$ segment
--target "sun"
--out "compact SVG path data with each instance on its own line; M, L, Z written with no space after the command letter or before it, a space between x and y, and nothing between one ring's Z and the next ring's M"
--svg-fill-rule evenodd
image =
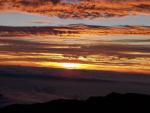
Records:
M62 63L62 67L69 69L75 69L80 67L80 64L74 63Z

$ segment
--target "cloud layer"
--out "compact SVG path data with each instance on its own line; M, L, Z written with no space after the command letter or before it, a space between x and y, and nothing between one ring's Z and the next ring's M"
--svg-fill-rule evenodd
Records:
M69 26L59 27L60 26L56 27L10 27L0 26L0 36L33 36L40 36L55 35L59 35L63 37L64 36L72 36L87 35L92 35L96 34L98 35L115 34L136 34L149 35L150 33L150 27L148 26L115 26L117 27L102 26L78 25L67 25Z
M26 0L5 0L0 0L0 10L3 11L14 10L27 12L34 13L42 14L50 16L57 16L63 18L88 18L93 19L91 18L108 17L112 17L116 16L119 17L128 15L133 14L133 15L138 14L144 13L145 14L150 14L150 1L148 0L123 0L118 1L112 0L100 0L102 1L97 0L93 1L83 0L79 3L74 3L76 4L70 3L58 2L56 5L53 0L30 0L32 1Z
M95 33L95 35L90 33L82 34L76 34L76 32L71 34L62 34L64 35L52 33L44 36L31 36L33 35L27 36L14 37L10 36L11 37L5 36L0 38L0 65L7 65L5 64L14 65L28 66L39 67L46 67L65 68L63 63L70 63L79 64L78 67L74 67L77 69L101 70L106 70L131 72L150 73L150 63L148 62L150 59L150 39L149 35L99 35Z
M76 69L101 70L133 72L146 73L150 73L150 62L146 62L150 60L150 36L150 27L148 26L107 26L95 26L85 25L79 24L81 25L73 25L53 27L8 27L0 26L0 65L19 65L23 66L44 67L66 68L62 63L67 63L80 64ZM126 0L116 1L116 0L88 1L85 0L79 3L67 3L61 2L55 3L50 0L35 0L31 1L27 0L0 0L0 8L1 12L8 11L20 11L32 13L36 13L44 15L53 16L57 16L61 18L91 18L89 19L104 17L120 17L128 15L134 15L143 13L146 14L150 14L150 10L149 8L150 4L150 0Z

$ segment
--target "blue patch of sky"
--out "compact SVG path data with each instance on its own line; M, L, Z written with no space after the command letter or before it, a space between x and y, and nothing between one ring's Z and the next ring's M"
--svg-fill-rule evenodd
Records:
M82 24L89 25L106 26L111 26L128 25L137 25L146 26L150 26L150 15L138 14L140 15L130 15L122 17L103 18L91 19L67 19L56 17L51 17L34 14L23 13L19 12L7 12L5 13L0 13L0 25L3 26L63 26L73 24Z

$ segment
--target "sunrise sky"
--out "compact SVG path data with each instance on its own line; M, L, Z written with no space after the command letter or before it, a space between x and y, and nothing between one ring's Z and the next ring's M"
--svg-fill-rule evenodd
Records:
M22 95L20 94L25 94L26 90L31 87L23 85L25 91L22 92L21 87L14 85L18 84L26 83L25 80L34 86L31 90L31 94L35 93L38 99L37 93L34 92L34 87L38 86L44 88L46 91L50 88L46 85L58 88L52 97L65 97L76 94L83 96L81 97L97 94L105 94L111 91L133 91L150 93L149 87L150 63L150 0L0 0L0 72L2 77L0 80L5 82L0 83L0 89L11 98L14 97L22 101ZM83 82L79 80L75 82L62 80L62 82L50 78L45 81L41 78L48 75L48 76L53 76L71 78L81 78L90 80L93 82ZM12 75L27 76L27 77L31 75L34 79L32 82L26 79L21 79L24 82L19 81L16 76L11 78L7 81L4 75ZM102 79L120 81L115 84L111 82L105 83L104 81L99 87L100 82L94 81ZM126 80L137 82L133 85L125 85L128 83L120 82ZM133 87L139 81L145 85ZM91 86L87 95L85 88L88 88L88 84ZM5 85L9 81L13 81L13 85ZM21 97L11 96L16 94L17 91ZM41 93L41 95L48 95L49 92ZM100 92L96 92L99 88L103 88ZM29 97L28 96L24 96L23 98ZM37 79L34 75L37 75Z
M40 1L36 0L31 1L25 0L14 0L16 1L9 0L5 1L1 0L0 3L4 5L0 6L1 11L0 16L0 22L1 26L8 26L6 27L0 27L0 34L1 35L0 42L0 65L13 65L45 67L65 68L80 69L100 70L117 71L127 71L145 73L150 73L150 62L148 62L150 59L150 34L149 9L148 7L150 3L149 0L142 0L138 1L134 0L118 1L118 2L107 0L99 0L94 2L86 1L87 0L79 2L75 1L70 2L68 1L61 1L55 4L49 0L45 0L45 2ZM34 26L39 26L39 28L34 28ZM22 28L17 28L18 26L22 26ZM63 64L67 62L68 66ZM8 27L10 26L14 26L14 28ZM24 25L27 28L23 28ZM107 27L100 27L105 26Z

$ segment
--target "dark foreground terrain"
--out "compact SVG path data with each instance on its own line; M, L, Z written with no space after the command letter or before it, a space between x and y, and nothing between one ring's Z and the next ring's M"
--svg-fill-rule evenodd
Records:
M77 100L61 99L48 102L44 103L40 103L27 105L19 104L11 105L0 109L0 113L63 113L61 112L70 113L138 113L136 112L145 113L149 113L150 111L150 97L149 95L137 94L130 93L124 94L114 93L112 93L108 95L103 97L91 97L86 100ZM2 98L2 95L1 96Z

